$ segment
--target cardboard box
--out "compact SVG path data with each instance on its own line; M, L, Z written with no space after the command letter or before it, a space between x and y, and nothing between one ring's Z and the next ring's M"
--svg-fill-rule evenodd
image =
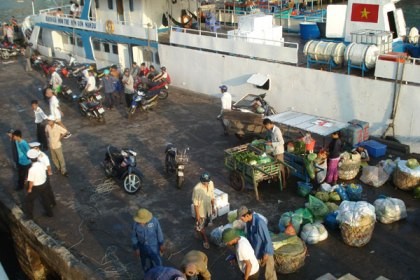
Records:
M220 190L215 188L214 192L215 198L215 205L216 207L221 206L223 206L229 203L228 200L228 194Z

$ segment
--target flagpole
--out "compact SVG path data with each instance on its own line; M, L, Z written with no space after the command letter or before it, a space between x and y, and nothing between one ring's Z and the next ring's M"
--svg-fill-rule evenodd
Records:
M35 9L34 4L34 0L32 0L32 7L33 15L35 15Z

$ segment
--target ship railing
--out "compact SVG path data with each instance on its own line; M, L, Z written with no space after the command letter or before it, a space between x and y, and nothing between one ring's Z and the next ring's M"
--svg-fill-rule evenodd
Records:
M254 38L243 36L202 30L188 29L177 27L171 27L170 38L170 44L184 47L191 48L213 52L250 58L281 63L298 64L298 56L299 44L294 42L285 42L284 39L275 41L259 38Z
M69 14L71 5L64 5L62 6L58 6L53 8L43 9L39 10L39 14L41 15L42 14L55 15L55 14L59 8L60 8L63 13L62 16L65 17L73 17L73 16Z

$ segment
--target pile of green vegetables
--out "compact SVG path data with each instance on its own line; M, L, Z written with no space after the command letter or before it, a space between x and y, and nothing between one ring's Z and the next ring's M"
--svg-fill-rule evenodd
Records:
M259 156L253 152L251 151L243 151L233 155L236 161L252 165L257 165L269 163L273 161L270 157L265 154L263 154Z

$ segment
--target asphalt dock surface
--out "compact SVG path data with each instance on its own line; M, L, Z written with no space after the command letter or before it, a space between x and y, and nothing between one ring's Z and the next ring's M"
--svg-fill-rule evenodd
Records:
M296 194L296 178L289 178L288 188L281 192L276 184L264 183L260 185L260 201L256 201L253 189L237 192L229 186L229 173L224 167L224 150L241 144L235 136L223 136L220 122L215 119L220 110L219 99L171 87L169 98L160 102L154 110L147 112L136 112L135 117L128 121L124 105L119 105L115 110L106 112L106 124L80 116L76 102L60 101L64 114L63 121L73 135L69 140L63 140L63 150L69 174L68 179L56 173L51 179L57 202L53 218L44 217L39 203L35 206L34 221L103 279L143 279L140 261L134 257L130 240L133 217L139 207L148 208L161 223L166 242L166 251L163 256L165 265L178 267L185 253L192 249L205 251L209 258L209 269L216 280L231 280L241 279L238 268L230 266L226 260L229 250L212 245L209 250L203 249L201 240L196 238L193 228L194 224L190 211L192 189L203 171L210 172L216 188L228 193L231 211L244 204L269 218L269 230L278 232L278 220L282 213L304 207L305 200ZM279 279L315 279L329 272L337 278L349 273L360 279L376 279L381 276L391 279L420 279L420 201L414 199L410 193L395 189L392 184L388 183L380 188L365 186L363 198L372 203L381 194L402 199L406 204L408 215L407 219L388 225L376 223L372 239L366 246L359 248L350 247L344 244L338 231L329 231L328 239L315 245L308 245L308 254L304 266L296 272L288 275L279 275ZM18 205L22 205L24 193L14 191L16 174L10 162L11 154L9 141L5 133L10 127L22 130L24 139L29 142L37 140L34 119L30 104L31 99L40 99L40 106L48 113L49 109L43 98L41 89L46 84L46 78L36 71L28 73L24 71L23 58L0 64L0 131L2 131L0 161L2 169L0 173L1 191L9 193ZM106 149L109 144L119 147L129 147L138 153L137 164L146 177L144 188L135 195L126 194L118 181L107 179L101 165ZM179 147L189 146L190 163L186 167L186 180L183 189L175 188L175 177L166 175L164 171L164 149L168 141ZM208 231L227 222L226 215L216 219ZM63 79L64 83L78 93L74 80ZM218 93L218 85L214 86L214 94Z

